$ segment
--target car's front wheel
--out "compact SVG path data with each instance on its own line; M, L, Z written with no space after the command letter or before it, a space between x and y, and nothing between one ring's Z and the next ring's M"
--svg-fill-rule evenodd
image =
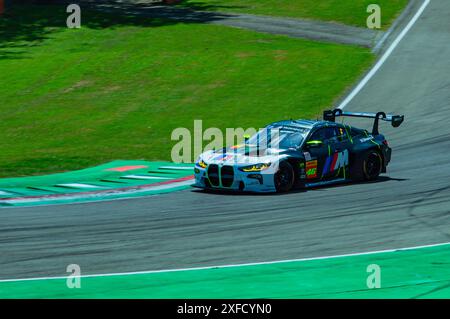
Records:
M290 191L292 189L294 182L294 171L291 164L289 162L283 161L285 162L280 162L278 169L279 170L275 173L274 180L276 190L281 193Z

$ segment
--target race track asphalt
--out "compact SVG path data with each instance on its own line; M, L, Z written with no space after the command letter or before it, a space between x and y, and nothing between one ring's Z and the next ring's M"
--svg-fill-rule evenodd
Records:
M79 264L83 274L109 273L219 265L333 255L450 242L450 18L450 2L446 0L432 0L424 13L374 77L347 107L348 111L382 111L405 114L406 119L401 128L394 129L385 124L381 128L393 148L393 159L386 175L379 182L338 186L280 195L230 195L210 194L193 190L145 198L108 202L27 208L0 208L0 279L66 275L66 265L74 263ZM364 120L354 124L370 124Z

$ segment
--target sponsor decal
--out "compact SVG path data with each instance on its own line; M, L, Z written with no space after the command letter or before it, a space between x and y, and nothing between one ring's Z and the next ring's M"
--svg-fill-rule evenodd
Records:
M340 168L343 168L348 165L349 160L348 151L349 150L343 150L345 151L335 153L331 156L329 156L326 160L323 171L323 175L330 173Z
M305 159L306 161L310 161L311 160L311 156L309 152L304 152Z
M308 179L318 178L317 177L317 160L312 160L314 161L310 161L306 162L306 175Z
M220 154L220 155L214 158L213 160L216 161L224 161L224 162L228 160L233 158L235 156L232 154Z
M370 141L374 138L371 136L369 137L360 139L360 142L363 143L369 141Z
M305 164L306 163L303 162L299 163L299 171L300 179L306 179L306 175Z

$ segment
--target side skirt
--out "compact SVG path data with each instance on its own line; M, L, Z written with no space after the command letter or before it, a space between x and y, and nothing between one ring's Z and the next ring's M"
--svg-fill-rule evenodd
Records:
M349 179L343 178L338 178L340 179L335 179L327 181L322 181L310 183L306 183L305 186L305 187L310 188L319 186L323 186L328 185L337 184L350 181Z

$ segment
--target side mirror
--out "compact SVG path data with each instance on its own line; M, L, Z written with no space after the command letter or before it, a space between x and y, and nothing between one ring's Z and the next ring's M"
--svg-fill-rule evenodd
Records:
M311 140L313 141L308 141L306 144L307 147L310 148L318 148L322 146L323 144L323 142L319 140Z

